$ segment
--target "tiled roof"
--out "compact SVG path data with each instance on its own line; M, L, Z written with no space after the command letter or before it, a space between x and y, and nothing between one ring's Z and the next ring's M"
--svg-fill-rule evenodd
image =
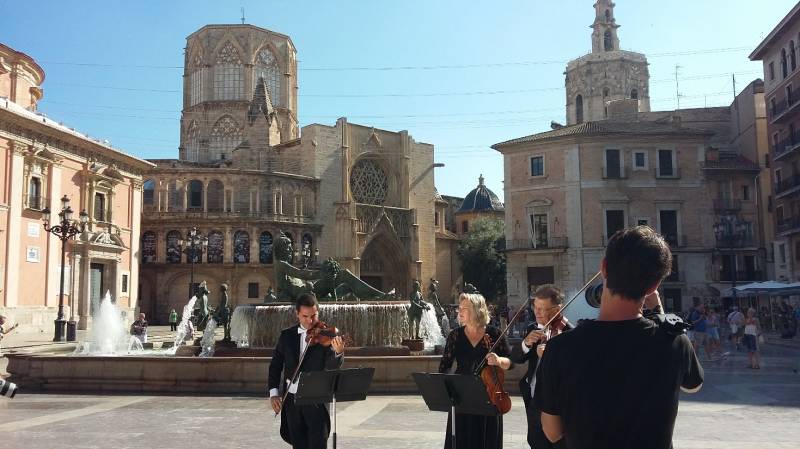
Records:
M580 124L562 127L554 130L518 138L495 144L491 147L496 150L502 147L522 143L544 141L569 136L595 136L613 134L620 134L633 136L646 135L713 135L712 131L703 130L681 127L677 127L670 123L630 121L610 121L603 121L585 122Z

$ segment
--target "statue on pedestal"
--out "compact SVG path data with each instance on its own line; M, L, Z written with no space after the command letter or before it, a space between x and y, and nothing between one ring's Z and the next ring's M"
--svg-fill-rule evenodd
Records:
M208 290L206 281L204 279L199 286L196 295L197 300L194 312L196 327L198 329L204 330L209 317L209 297L210 291Z
M221 296L220 303L216 311L215 319L218 325L222 325L224 329L224 337L222 341L227 343L231 341L230 333L231 323L230 324L231 313L229 305L229 300L227 291L229 286L224 282L220 287L221 292L220 293Z
M410 297L410 307L408 312L410 329L412 339L420 339L419 331L422 315L424 310L430 310L430 305L424 302L421 291L421 285L416 279L413 284L413 288Z
M445 337L449 334L450 327L446 312L439 300L437 289L438 291L439 281L431 277L428 289L428 302L433 305L436 314L437 320Z

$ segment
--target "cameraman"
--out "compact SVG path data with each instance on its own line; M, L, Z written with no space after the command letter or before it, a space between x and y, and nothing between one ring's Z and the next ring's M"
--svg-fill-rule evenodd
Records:
M554 443L564 437L567 449L588 448L640 449L647 448L667 449L672 447L672 436L678 405L679 387L687 392L697 392L703 383L703 371L688 338L681 333L673 332L642 316L643 308L661 309L656 291L664 277L670 273L672 257L666 241L647 225L620 230L609 240L601 267L604 283L598 320L585 321L573 330L551 339L539 365L533 403L542 411L542 427L548 439Z

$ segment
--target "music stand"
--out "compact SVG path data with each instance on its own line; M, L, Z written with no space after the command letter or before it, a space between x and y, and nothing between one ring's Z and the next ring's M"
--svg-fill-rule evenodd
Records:
M450 412L451 416L450 436L452 449L456 449L456 413L488 416L496 416L498 411L495 405L490 402L485 386L478 377L471 375L465 375L430 373L411 373L426 404L431 411Z
M375 368L352 368L350 369L301 372L295 400L295 405L307 405L331 403L333 418L333 448L337 449L337 436L336 403L340 402L361 401L366 399L368 390L375 372Z

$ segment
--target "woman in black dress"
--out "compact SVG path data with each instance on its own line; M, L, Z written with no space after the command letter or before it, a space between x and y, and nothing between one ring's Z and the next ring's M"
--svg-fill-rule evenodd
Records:
M495 327L487 327L490 319L485 300L481 294L462 294L459 298L458 321L463 325L450 332L439 368L439 373L451 373L454 361L456 365L455 373L473 375L475 370L486 356L488 364L506 370L511 368L511 362L508 357L510 350L504 337L494 352L487 355L489 349L484 341L484 335L489 335L490 345L495 343L501 332ZM502 415L488 417L476 415L456 414L456 420L457 449L502 449ZM444 449L451 449L450 430L452 416L448 415L447 433Z

